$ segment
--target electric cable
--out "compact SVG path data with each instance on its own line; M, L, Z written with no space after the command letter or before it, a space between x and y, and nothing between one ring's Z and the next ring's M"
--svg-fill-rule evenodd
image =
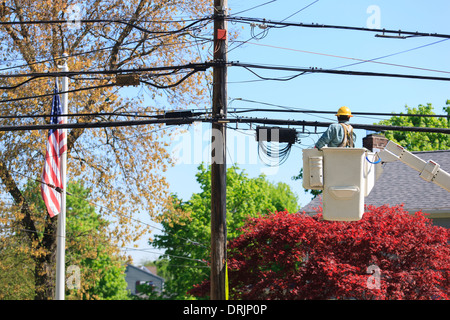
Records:
M63 58L65 57L57 57L50 59L36 62L27 64L23 64L18 66L14 66L0 69L1 70L7 70L17 68L24 67L36 64L48 62L52 62L59 59ZM85 54L96 52L108 49L114 48L114 46L109 46L84 52L71 54L69 57L72 57ZM141 43L142 39L138 40L132 41L125 43L122 44L122 50L127 48L123 48L123 45L124 46L135 43ZM161 34L156 36L148 38L147 36L146 41L155 39L160 38L164 36L164 34ZM160 44L159 46L173 45L173 43L169 43L171 44ZM203 21L208 20L208 18L201 18L199 21ZM206 23L209 23L213 20L211 20ZM195 22L198 22L196 19ZM169 32L169 34L173 34L171 33ZM6 21L5 24L7 23ZM195 27L198 28L200 27Z
M193 261L200 262L206 264L208 264L208 262L200 259L198 259L187 257L176 255L174 255L166 253L156 252L152 250L154 248L145 249L147 248L136 248L124 247L123 250L133 250L146 252L155 254L159 254L163 256L167 256L177 258Z
M289 76L291 77L279 78L270 78L264 77L258 74L249 68L248 68L244 66L243 68L254 74L254 75L263 80L283 81L289 81L294 79L306 73L306 71L298 73L297 75Z
M141 79L140 82L144 83L151 86L155 87L159 89L164 89L171 88L177 86L194 74L202 70L195 70L194 68L194 70L190 72L183 77L181 79L174 83L169 85L161 85L154 83L149 82Z
M309 7L319 1L320 0L316 0L306 6L302 7L301 9L290 15L281 21L284 21L297 14L301 12ZM255 37L253 34L251 38L246 41L241 42L240 44L232 48L227 50L227 53L229 53L234 50L241 46ZM274 27L276 26L270 26L263 29L265 30L263 31L255 36L257 36L258 36L264 33L267 33L269 29ZM233 22L234 18L229 16L226 16L225 19L226 19ZM265 19L261 19L257 22L265 24Z
M65 56L60 56L45 60L38 61L31 63L23 64L21 65L8 67L4 68L0 68L0 71L2 71L20 68L26 67L34 65L43 63L52 62L64 59L98 52L114 48L114 46L108 46L100 48L86 51L75 53ZM138 43L142 41L141 39L138 40L130 41L122 44L122 46L126 46L132 44ZM160 36L155 36L157 37L148 38L145 40L152 40L162 37ZM174 45L174 43L171 43L167 44L161 44L158 46L167 46ZM203 41L208 42L212 41L211 39L201 38Z
M172 84L163 86L143 80L139 80L148 85L160 88L171 88L181 83L196 72L207 70L209 68L208 64L189 64L189 65L166 67L131 69L127 69L95 71L58 72L54 72L33 74L9 74L11 75L0 74L0 78L8 78L25 77L30 76L34 79L42 77L59 77L66 76L70 77L74 75L87 74L108 74L137 73L149 71L155 71L191 69L193 70L174 84ZM64 93L71 93L75 92L109 87L118 85L115 83L111 83L109 84L101 85L84 88L81 88L58 92L61 94ZM13 102L30 99L51 96L54 94L52 93L48 94L43 94L34 96L0 100L0 103ZM8 87L7 89L12 89L12 87ZM19 85L25 84L23 82ZM157 74L152 76L158 76ZM30 79L25 82L28 82Z
M178 125L187 124L191 124L195 122L222 123L247 123L270 124L276 125L297 126L327 127L334 122L325 122L298 120L275 119L261 118L245 118L243 117L235 118L220 119L214 118L186 117L184 118L168 118L139 120L117 121L107 121L59 124L22 125L14 126L8 125L4 126L0 126L0 132L13 131L49 130L49 129L100 128L115 127L134 126L154 124ZM356 129L364 129L374 131L397 131L420 132L443 133L450 134L450 128L420 127L413 127L386 125L358 124L356 123L351 125Z
M382 59L409 52L419 49L433 45L446 41L450 40L450 39L442 39L437 41L423 45L412 48L398 52L386 55L376 58L367 60L363 60L355 63L349 64L334 68L332 69L336 69L343 68L369 62L390 65L394 66L401 67L416 69L426 71L437 72L446 73L450 73L449 71L445 71L426 68L422 68L416 67L385 63L376 61Z
M0 86L0 90L15 89L29 82L38 78L42 78L38 76L35 77L32 77L18 84L13 86L1 87Z
M168 235L172 235L172 234L163 229L145 222L143 221L109 208L92 201L87 200L83 198L77 196L67 191L65 193L70 196L78 199L87 201L91 205L105 210L116 214L120 216L128 218L138 223L145 225L149 227L163 232ZM39 179L33 178L22 173L14 170L8 170L12 173L18 174L26 178L42 184L44 184L54 189L60 193L65 192L62 189L51 184L45 182ZM197 246L208 248L208 246L204 245L197 241L186 238L175 234L174 236L191 244Z
M231 14L230 16L232 16L243 13L244 12L250 11L261 7L277 1L278 0L271 0L266 2L252 7L238 12L236 13Z
M296 15L301 12L318 2L320 0L316 0L303 7L297 11L287 17L282 20L282 22L287 20L291 18L295 15Z
M248 118L240 117L235 119L231 118L227 118L227 123L250 123L267 124L276 125L297 126L304 127L302 126L321 127L329 127L333 122L320 122L316 121L294 120L277 119L259 118ZM419 127L393 126L395 125L383 125L361 124L354 123L352 126L355 129L362 129L379 132L388 131L395 131L418 132L424 132L439 133L450 134L450 128ZM210 120L203 120L206 121L212 121Z
M235 110L231 113L237 113L260 112L285 112L304 113L331 114L335 115L337 111L323 111L315 109L310 109L298 108L269 103L241 98L233 99L233 100L246 102L283 108L284 109L274 109L256 108L252 108L240 110ZM386 116L393 117L391 116L404 117L421 117L444 118L449 118L450 114L445 115L431 114L418 114L396 113L391 113L369 112L362 112L352 111L352 114L358 115L373 116Z
M167 256L172 257L189 260L203 263L206 264L209 262L199 259L164 253L152 251L150 250L152 249L140 248L121 247L120 250L125 251L131 250L136 251L140 251L155 254L159 254L163 256ZM9 230L13 229L14 230L43 235L53 236L53 233L44 232L36 230L32 230L19 227L9 226L0 226L0 230ZM80 231L73 235L63 237L68 240L75 240L80 237L93 232L96 229L91 229L84 231ZM99 238L95 238L95 241L102 241L107 244L106 240ZM209 266L184 266L187 267L194 267L201 268L199 267L209 268ZM54 235L57 237L61 237L58 235ZM178 266L183 266L182 264Z
M361 31L381 33L383 34L378 36L384 36L386 33L391 34L395 34L402 38L417 37L431 37L446 38L450 38L450 34L420 32L416 31L414 32L410 31L383 29L372 28L362 27L357 27L337 25L331 25L315 23L307 24L303 23L287 22L285 20L279 21L274 21L265 19L245 17L240 17L228 16L224 18L230 21L236 21L250 24L251 23L264 23L269 25L278 26L292 26L296 27L317 28L336 29L356 31Z
M331 69L338 69L342 68L361 64L366 63L372 63L384 65L397 67L408 68L423 71L435 72L442 73L450 74L450 71L447 71L434 69L418 67L406 65L390 63L377 61L378 60L401 54L433 45L446 41L450 40L450 39L443 39L424 45L419 46L409 49L394 53L371 59L363 59L323 53L304 50L283 47L271 45L252 42L247 42L248 44L272 48L304 53L324 56L343 59L353 60L358 62L337 67Z
M131 27L135 28L142 32L150 34L173 34L180 33L184 31L197 24L206 20L212 21L213 20L212 16L208 16L200 19L195 20L186 26L176 30L168 31L155 31L149 30L133 23L134 22L140 22L135 19L126 20L122 19L80 19L74 20L78 23L88 24L99 23L113 23L124 24ZM7 25L38 25L42 24L46 25L53 24L66 24L71 22L71 20L38 20L26 21L20 20L22 21L0 21L0 26Z
M110 83L112 84L108 84L95 86L83 88L73 89L65 91L60 91L59 94L70 93L82 91L105 88L115 86L115 83ZM55 94L53 93L47 93L49 94L34 95L36 96L26 97L15 98L0 100L0 103L5 103L21 101L31 99L47 97L52 96Z
M149 111L156 113L152 115L148 114L141 114L137 111L119 112L103 112L83 113L79 113L61 114L60 117L99 117L116 116L120 117L143 118L165 118L176 112L189 112L184 110L183 111L177 110L167 110L163 113L160 111ZM48 118L54 115L48 114L36 114L34 115L0 115L0 119L15 119L38 118ZM202 111L200 112L190 112L190 114L194 116L198 116L203 115L211 113L207 111Z
M320 73L342 75L364 76L385 77L401 78L410 79L430 80L445 81L450 81L450 77L422 76L424 75L399 74L391 73L369 72L358 71L340 70L332 69L310 68L305 68L286 66L265 65L259 64L255 64L236 62L230 62L230 66L238 66L242 67L246 69L258 69L273 70L293 72L314 73Z
M142 68L114 69L115 70L100 70L70 71L48 72L27 73L9 74L0 74L0 78L11 78L34 77L61 77L66 76L68 77L78 75L112 75L132 73L140 73L162 71L174 70L191 69L195 70L204 71L209 68L215 65L215 63L190 63L188 64L173 66L148 67Z
M289 156L291 151L292 143L284 143L284 147L280 147L281 143L274 143L277 145L275 146L270 145L274 142L268 142L264 143L263 141L258 141L258 155L261 160L265 165L273 167L274 166L280 166L286 161Z

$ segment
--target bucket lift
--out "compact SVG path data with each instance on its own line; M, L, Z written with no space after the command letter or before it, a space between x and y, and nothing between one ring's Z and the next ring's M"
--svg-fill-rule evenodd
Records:
M399 160L407 165L413 169L419 172L419 176L426 181L434 183L444 189L450 192L450 174L440 168L439 164L438 164L432 160L425 161L416 156L399 145L391 141L389 141L385 149L379 152L379 156L383 162L391 162Z
M382 173L382 164L399 160L419 172L419 176L425 180L436 184L450 192L450 174L441 169L439 165L432 160L426 161L419 158L399 145L389 141L384 150L375 153L363 148L341 148L303 149L303 188L308 189L323 190L323 216L325 220L342 221L356 221L361 219L364 212L364 198L369 195L376 181Z

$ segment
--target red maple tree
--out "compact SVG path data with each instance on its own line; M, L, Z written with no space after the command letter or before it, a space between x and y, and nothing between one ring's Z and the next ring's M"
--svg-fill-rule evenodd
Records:
M277 212L257 218L250 218L244 228L241 236L229 242L228 263L230 299L376 299L450 299L450 249L448 229L436 226L421 212L411 215L406 212L402 206L382 207L367 207L362 220L354 222L338 222L324 221L320 212L313 217L300 213ZM209 283L205 282L192 289L190 293L197 296L208 295Z

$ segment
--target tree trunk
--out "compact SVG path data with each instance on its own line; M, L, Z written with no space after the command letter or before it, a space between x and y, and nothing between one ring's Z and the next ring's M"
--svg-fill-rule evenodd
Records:
M35 300L50 300L55 298L55 285L56 277L55 279L56 263L56 228L58 219L56 215L55 219L47 218L44 236L39 245L43 249L45 253L39 256L35 257Z

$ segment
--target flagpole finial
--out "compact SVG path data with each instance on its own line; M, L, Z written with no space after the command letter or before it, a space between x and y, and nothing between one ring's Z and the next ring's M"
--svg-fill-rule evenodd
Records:
M59 69L63 69L63 68L67 67L68 56L67 52L63 52L62 56L57 60L63 61L62 62L62 64L58 64L57 66Z

